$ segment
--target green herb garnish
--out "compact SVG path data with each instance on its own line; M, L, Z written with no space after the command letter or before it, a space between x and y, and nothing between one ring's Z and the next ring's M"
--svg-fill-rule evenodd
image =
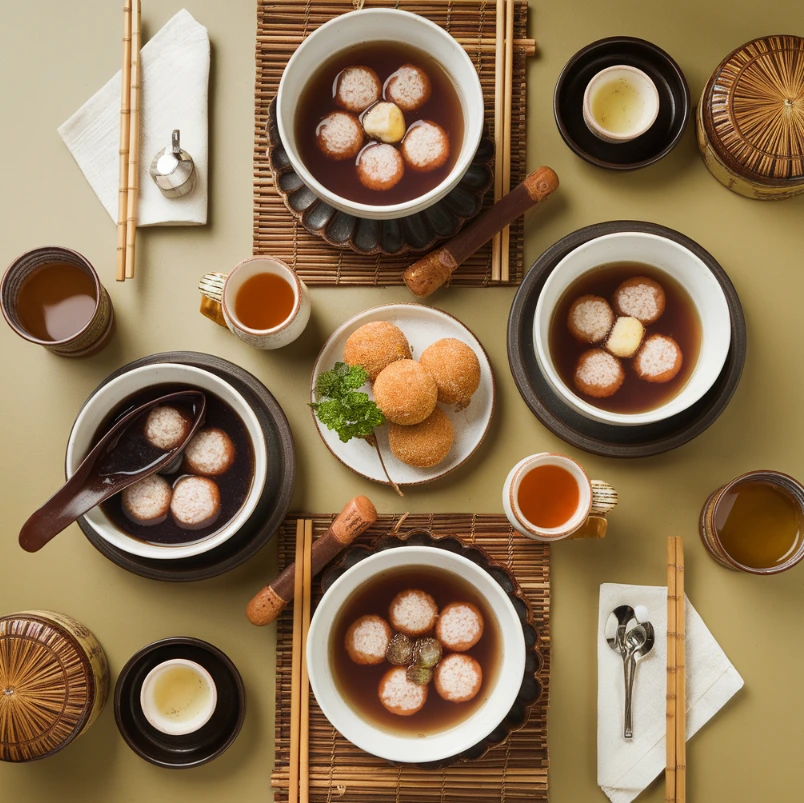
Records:
M372 436L375 428L385 423L385 416L367 394L358 390L368 381L368 374L360 365L350 366L343 362L337 362L333 369L320 374L316 383L316 395L320 401L309 404L320 422L337 433L341 441L345 443L355 437L366 438Z

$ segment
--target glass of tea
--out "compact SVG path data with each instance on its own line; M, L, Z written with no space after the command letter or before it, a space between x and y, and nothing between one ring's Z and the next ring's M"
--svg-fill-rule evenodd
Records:
M270 350L280 348L296 340L303 332L309 320L311 309L309 291L293 270L281 260L259 256L243 260L227 275L219 273L205 274L199 283L199 289L203 296L201 311L205 316L226 327L241 340L259 349Z
M604 537L607 523L604 515L617 505L617 494L613 487L602 481L589 479L581 466L568 456L552 453L540 453L524 458L509 473L503 488L503 505L508 520L518 532L535 540L548 542L571 537Z
M24 339L43 346L55 354L68 357L85 357L97 352L106 345L113 331L114 317L112 303L95 270L86 258L71 249L49 246L25 252L7 268L0 284L0 304L3 315L11 328Z
M699 523L699 533L706 549L717 562L729 569L762 575L775 574L785 571L804 559L804 486L792 477L776 471L760 470L743 474L715 491L704 504Z

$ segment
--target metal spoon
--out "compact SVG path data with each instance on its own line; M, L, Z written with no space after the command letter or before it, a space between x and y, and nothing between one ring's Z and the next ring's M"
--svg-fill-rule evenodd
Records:
M140 405L126 414L112 426L87 455L71 477L45 504L32 514L22 527L19 536L20 546L28 552L36 552L79 517L113 495L170 464L184 448L205 420L206 397L201 391L189 389L165 395ZM137 442L130 442L123 436L135 426L141 426L141 420L150 409L158 405L181 402L192 407L193 421L184 440L169 451L153 447L145 449Z
M649 621L642 624L637 624L625 633L625 644L629 666L626 671L626 690L624 728L624 738L630 739L633 735L632 712L632 695L637 663L649 653L653 648L655 640L654 628Z
M635 612L631 606L625 605L617 607L609 616L604 631L607 642L611 648L621 655L624 655L624 641L625 633L629 625L632 621L636 622Z

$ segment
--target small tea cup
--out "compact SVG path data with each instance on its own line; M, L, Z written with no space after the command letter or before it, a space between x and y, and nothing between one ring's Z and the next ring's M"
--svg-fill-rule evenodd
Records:
M617 493L611 485L599 480L589 480L583 468L575 461L565 455L544 452L524 458L510 470L503 487L502 498L505 514L514 529L526 537L543 542L550 542L568 538L601 537L605 535L607 524L605 517L617 504ZM519 502L519 492L523 479L534 469L543 466L557 466L569 473L578 486L578 503L572 514L561 525L551 528L541 527L529 520L522 511Z
M793 478L780 472L768 470L759 470L743 474L718 489L709 496L702 509L699 521L699 533L704 546L714 560L721 565L732 570L758 575L778 574L787 570L804 560L804 540L801 530L804 525L804 486ZM748 483L766 485L781 492L790 498L798 510L799 532L799 540L794 551L776 565L767 567L752 566L741 562L731 555L721 540L717 524L721 506L728 494ZM766 533L757 533L757 538L765 537Z
M584 92L582 114L588 129L598 138L609 143L623 143L631 141L645 133L652 127L657 118L660 104L658 91L652 79L643 71L628 65L619 65L609 67L597 73L590 81ZM632 88L637 96L637 107L634 111L634 115L627 130L612 131L602 120L597 118L594 112L595 99L610 83L622 83L623 88L628 87Z
M310 318L311 306L309 290L290 267L279 259L265 256L255 256L242 261L228 274L208 273L201 278L198 288L202 295L201 313L218 324L226 327L242 341L256 348L267 350L278 349L294 341L302 334ZM289 284L293 292L293 306L287 318L276 326L266 329L252 329L239 320L236 313L235 300L238 292L246 281L256 275L265 273L280 276Z
M210 673L200 664L186 659L176 658L158 664L145 676L140 693L140 704L145 718L157 730L168 735L178 736L196 732L208 722L214 713L217 703L217 687ZM169 712L165 712L165 696L171 693L165 687L169 681L170 673L184 670L187 674L186 679L191 686L196 686L196 692L191 688L183 688L173 694L179 694L175 702L176 708Z

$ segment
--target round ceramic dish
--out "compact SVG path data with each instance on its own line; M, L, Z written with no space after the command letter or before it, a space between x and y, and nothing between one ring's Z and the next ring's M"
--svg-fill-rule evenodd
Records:
M71 617L56 612L35 610L16 613L0 618L0 761L27 762L47 757L61 750L81 735L95 722L107 699L109 687L109 668L104 651L92 633L83 625Z
M660 235L641 232L618 232L592 239L569 252L555 267L547 278L539 295L533 322L533 337L539 366L552 388L570 406L591 419L620 426L633 426L661 421L686 410L708 391L719 375L728 354L731 336L729 307L722 286L703 260L678 242ZM553 312L568 288L582 276L600 266L614 262L636 262L654 266L675 279L687 292L695 305L701 325L701 347L693 372L678 394L659 407L645 412L627 414L610 412L597 407L582 398L561 379L554 365L549 346L549 336Z
M679 66L664 50L642 39L621 36L602 39L587 46L574 55L563 68L555 88L553 105L555 119L563 140L577 155L594 165L613 170L635 170L659 161L675 147L685 130L690 114L690 94L685 78ZM659 111L656 120L647 132L629 142L609 143L598 138L588 129L583 116L583 101L586 88L595 75L605 69L620 65L632 66L642 71L652 80L659 94Z
M404 217L426 209L441 199L456 186L471 164L481 139L484 120L484 103L481 85L475 68L462 46L444 29L422 16L395 9L365 9L340 15L322 25L306 38L290 58L281 79L277 96L277 118L278 130L288 158L298 176L313 193L336 209L358 217L382 220ZM379 206L350 201L326 188L307 170L297 150L294 127L296 106L308 80L333 54L359 44L374 41L406 42L436 59L453 82L461 103L464 120L464 135L458 156L450 173L439 185L423 195L406 202Z
M234 535L253 513L265 485L267 460L265 439L256 416L242 395L227 381L203 369L187 365L163 363L142 366L120 375L94 391L80 411L69 436L66 458L66 473L68 480L76 470L90 449L99 426L118 405L133 394L153 386L183 384L215 394L235 411L244 424L252 443L254 455L254 474L251 487L241 508L234 517L217 531L199 541L173 546L147 543L125 533L112 523L100 506L94 508L82 517L100 536L118 549L141 557L159 560L173 560L190 557L215 549Z
M292 166L280 137L276 121L276 98L270 104L266 127L269 163L275 188L290 212L308 232L320 237L333 247L350 249L360 254L399 255L430 250L436 245L449 239L481 211L484 197L492 182L491 162L494 154L494 145L487 137L482 139L471 164L458 183L446 196L421 212L404 217L379 221L342 212L316 196L303 182Z
M192 768L209 762L221 755L234 742L244 721L246 709L245 689L240 674L232 662L221 650L202 640L188 637L173 637L154 642L137 652L121 670L115 690L114 699L115 722L124 740L137 755L155 765L172 769ZM148 722L140 704L140 695L143 682L150 671L159 664L177 658L182 658L199 664L211 675L217 690L217 701L215 710L208 722L194 733L173 736L162 733Z
M124 366L105 380L100 388L120 375L144 365L171 363L194 366L224 379L242 395L257 418L266 443L267 466L265 486L252 515L229 539L214 549L189 557L172 560L145 558L119 549L100 536L84 517L78 520L79 526L95 548L117 565L126 570L151 579L181 582L207 579L227 572L254 556L276 533L288 510L294 489L296 469L292 433L283 411L269 391L251 374L229 362L213 356L194 352L169 352L150 356Z
M310 682L317 701L326 717L342 735L362 750L393 762L421 764L444 761L471 749L495 730L515 704L526 669L526 646L519 617L509 597L492 576L466 557L450 550L410 544L403 549L384 549L367 556L331 582L311 621L307 645ZM404 566L422 566L433 567L458 575L472 583L486 601L497 620L505 659L501 662L497 677L485 700L468 719L446 730L428 735L404 736L384 731L367 723L342 697L329 670L330 635L339 611L358 587L381 572Z
M663 453L687 443L709 427L722 413L737 388L746 357L746 332L744 315L738 296L726 273L708 252L692 240L673 230L656 224L637 221L613 221L585 227L563 238L542 254L527 274L514 299L508 323L508 358L514 380L524 400L534 414L551 432L576 447L595 454L618 457L644 457ZM729 308L731 325L731 342L725 364L711 388L695 403L679 414L655 423L626 427L591 420L564 402L547 381L537 360L533 336L533 323L537 304L546 280L563 257L582 244L602 235L625 231L650 233L670 239L682 245L700 258L721 285Z
M449 418L453 426L455 438L452 448L442 462L429 468L418 468L404 464L392 455L388 442L387 427L378 427L375 433L389 474L398 485L415 485L433 481L457 469L475 453L488 432L495 404L495 382L488 356L477 338L459 321L441 310L414 303L399 303L372 308L351 318L335 330L324 345L314 365L311 383L310 399L315 402L315 387L319 374L332 368L336 362L342 362L346 340L357 329L368 322L387 321L396 324L406 336L415 360L431 344L442 338L455 338L467 344L475 353L480 363L480 384L468 407L460 411L446 405L439 405ZM317 431L332 454L346 466L367 479L388 485L375 449L362 440L355 438L343 444L335 432L327 428L312 414ZM369 385L362 389L374 398Z
M700 152L709 171L727 188L743 196L759 200L782 200L804 193L804 134L801 129L804 118L804 38L796 36L770 36L754 40L733 51L718 66L704 88L697 112L697 139Z

